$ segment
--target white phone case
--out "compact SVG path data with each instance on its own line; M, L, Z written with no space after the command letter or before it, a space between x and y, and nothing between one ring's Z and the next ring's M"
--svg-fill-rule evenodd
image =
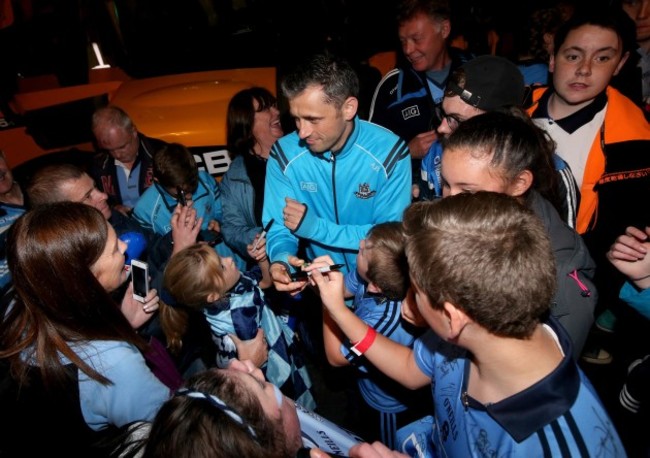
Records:
M133 285L133 298L138 301L145 302L145 298L149 290L149 286L148 263L139 260L133 259L131 262L131 277Z

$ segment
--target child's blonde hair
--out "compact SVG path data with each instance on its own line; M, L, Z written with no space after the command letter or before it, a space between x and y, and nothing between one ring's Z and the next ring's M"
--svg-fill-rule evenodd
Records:
M159 312L161 325L168 342L168 347L172 353L176 354L182 348L182 339L187 329L189 317L189 309L201 312L208 304L208 295L217 292L220 297L225 293L225 281L221 264L221 259L214 249L206 244L195 244L180 251L171 258L164 271L163 285L177 304L172 306L161 301Z

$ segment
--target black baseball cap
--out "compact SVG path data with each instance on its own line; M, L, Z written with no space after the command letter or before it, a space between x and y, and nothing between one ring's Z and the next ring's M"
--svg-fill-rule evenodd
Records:
M463 89L450 80L446 89L456 94L465 102L484 111L492 111L509 106L520 106L524 103L525 86L522 74L516 65L508 59L500 56L484 55L475 58L458 67L465 72L465 85Z

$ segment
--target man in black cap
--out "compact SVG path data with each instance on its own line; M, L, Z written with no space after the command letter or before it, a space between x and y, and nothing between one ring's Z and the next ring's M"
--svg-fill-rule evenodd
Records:
M523 76L515 64L504 57L489 55L482 55L467 62L454 71L450 76L442 102L436 108L440 123L437 129L438 140L433 143L427 154L422 160L419 186L413 188L413 197L420 200L430 200L442 196L442 186L440 174L440 163L444 138L454 132L460 123L485 112L502 111L527 117L522 108L528 89L524 84ZM575 220L575 210L577 206L577 186L569 167L557 154L554 158L554 164L559 175L558 180L560 187L559 191L565 210L561 216L572 228Z
M444 98L438 108L438 115L441 121L437 131L443 137L452 133L460 123L479 114L491 111L498 111L521 106L524 99L525 89L523 77L516 65L506 58L492 55L483 55L469 61L453 72L447 84Z

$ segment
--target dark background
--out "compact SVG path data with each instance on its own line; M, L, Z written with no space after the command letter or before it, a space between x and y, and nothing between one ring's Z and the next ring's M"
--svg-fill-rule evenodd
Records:
M131 76L137 78L184 72L228 68L272 66L282 69L309 53L328 49L344 55L353 62L362 62L376 52L398 48L394 18L395 0L57 0L12 0L15 19L13 25L0 30L0 57L8 79L16 74L31 76L50 73L56 74L61 85L82 84L88 80L89 42L98 42L108 64L121 67ZM503 37L503 54L508 54L517 36L526 32L526 16L534 8L555 3L551 0L507 1L452 0L452 34L464 32L476 53L482 53L484 32L489 27L495 28Z

